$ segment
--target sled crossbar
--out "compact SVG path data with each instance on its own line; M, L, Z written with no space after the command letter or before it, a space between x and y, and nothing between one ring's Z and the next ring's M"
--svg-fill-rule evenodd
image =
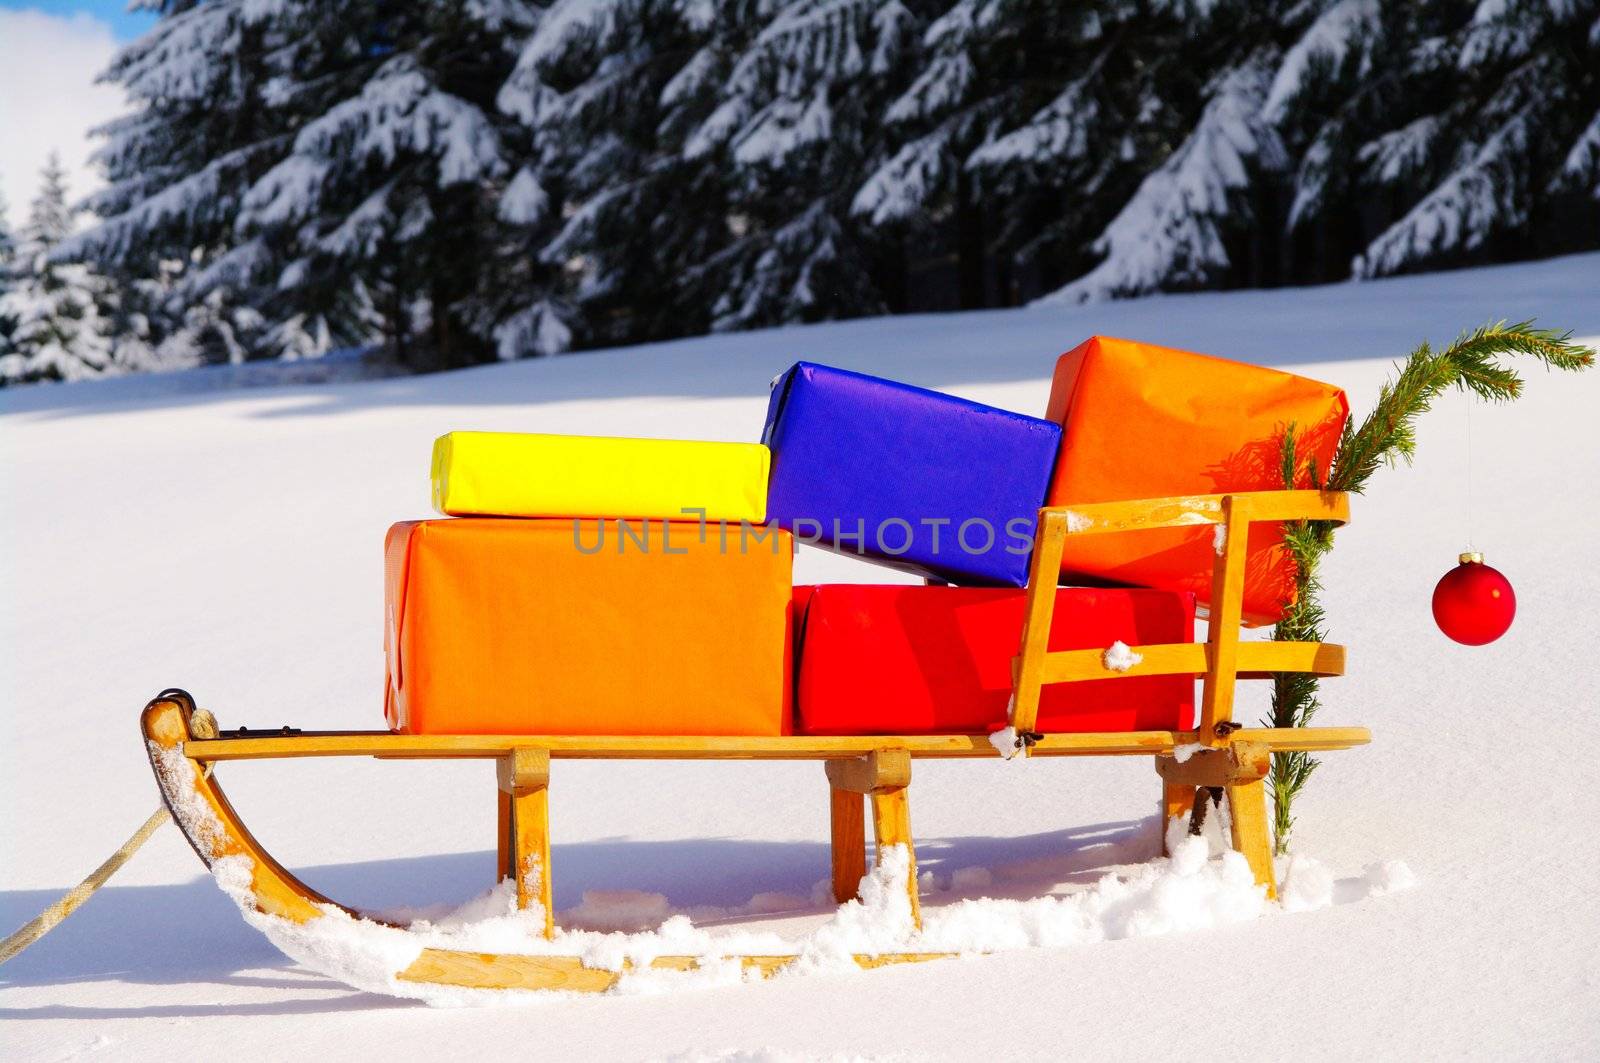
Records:
M1284 491L1118 502L1041 509L1019 654L1013 660L1013 749L1001 750L984 734L796 736L409 735L386 731L218 732L213 720L180 691L168 691L146 706L141 724L163 794L196 851L208 865L233 854L250 857L254 900L259 910L300 924L323 917L330 902L299 881L261 848L229 805L210 768L223 761L301 757L369 756L386 759L490 759L496 762L499 801L497 862L500 878L515 881L518 906L544 908L546 937L553 935L548 792L552 760L815 760L824 763L829 787L833 893L840 903L855 895L866 869L864 818L869 805L877 848L904 846L912 857L907 885L913 922L921 925L908 799L913 759L1151 755L1162 782L1161 825L1191 812L1201 791L1226 793L1232 841L1270 897L1276 894L1263 784L1275 753L1345 750L1371 741L1362 727L1246 728L1232 722L1235 682L1289 673L1332 676L1344 673L1345 650L1333 644L1239 641L1249 525L1295 519L1343 523L1349 515L1345 495L1312 491ZM1065 537L1205 525L1216 526L1209 638L1203 643L1133 646L1128 668L1111 668L1104 650L1047 651ZM1196 729L1078 734L1035 734L1041 689L1051 683L1186 673L1202 679L1203 691ZM616 983L618 973L584 966L576 957L476 954L426 948L399 980L484 988L603 990ZM906 952L854 957L862 968L938 959L939 953ZM768 976L793 960L792 956L735 956L744 969ZM693 957L659 957L656 968L691 969ZM187 823L176 809L209 809L205 824ZM191 770L174 772L173 754Z

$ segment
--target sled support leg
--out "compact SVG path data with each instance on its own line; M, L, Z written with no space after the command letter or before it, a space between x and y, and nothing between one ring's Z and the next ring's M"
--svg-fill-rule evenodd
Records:
M880 862L885 850L892 846L905 846L910 857L907 886L913 923L917 928L921 928L920 907L917 878L918 874L910 826L908 791L902 787L871 795L876 845Z
M1266 816L1264 779L1271 766L1271 749L1261 742L1236 741L1224 746L1195 752L1182 762L1173 757L1156 757L1156 767L1164 783L1164 810L1171 814L1175 790L1187 787L1189 806L1193 807L1196 787L1224 787L1229 801L1232 846L1246 858L1258 883L1265 886L1269 899L1276 899L1276 892L1270 839Z
M1265 885L1269 900L1277 897L1272 850L1266 812L1264 782L1259 779L1251 782L1227 786L1231 825L1231 840L1233 848L1246 857L1258 884Z
M511 831L512 799L510 793L497 788L497 867L496 882L502 881L513 876L513 867L511 856Z
M507 862L517 890L518 908L542 907L544 914L544 935L551 938L554 928L553 917L548 804L549 752L543 749L517 748L508 756L496 760L501 807L501 850L504 854L502 868Z
M831 823L832 885L834 900L841 904L857 895L861 879L865 874L864 795L830 786Z
M1161 855L1169 856L1167 834L1170 823L1175 817L1187 821L1191 815L1196 799L1197 787L1179 783L1164 782L1159 825Z
M871 798L875 839L880 861L885 850L893 846L905 846L911 858L907 885L913 922L919 929L921 925L914 846L910 828L908 791L911 769L910 753L902 748L887 748L874 751L861 758L827 761L826 772L835 795L842 791L856 798L853 808L860 809L860 794ZM833 803L836 844L834 862L836 896L840 888L841 870L851 870L847 861L862 848L852 847L843 857L837 845L841 830L848 830L839 811L847 802L836 795ZM854 822L860 824L859 811Z

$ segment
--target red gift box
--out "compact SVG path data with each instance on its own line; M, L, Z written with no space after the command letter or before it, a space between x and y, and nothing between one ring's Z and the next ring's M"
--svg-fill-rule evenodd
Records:
M1027 591L1007 588L832 584L795 588L796 615L801 617L796 732L804 734L902 734L990 732L1007 724L1013 657L1018 653ZM1042 732L1100 732L1187 729L1193 725L1194 678L1182 675L1094 680L1045 686L1036 727ZM1137 589L1058 589L1049 650L1109 648L1116 640L1132 646L1193 641L1194 597L1191 593Z

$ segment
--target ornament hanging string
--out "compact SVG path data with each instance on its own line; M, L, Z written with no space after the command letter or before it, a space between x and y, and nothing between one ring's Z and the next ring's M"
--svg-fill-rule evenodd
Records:
M1474 398L1470 393L1466 397L1466 508L1467 548L1469 552L1475 552L1473 501L1473 476L1472 409Z

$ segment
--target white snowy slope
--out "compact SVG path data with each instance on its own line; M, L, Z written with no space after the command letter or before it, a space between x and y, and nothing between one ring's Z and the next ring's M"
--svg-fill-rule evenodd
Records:
M1349 646L1351 675L1326 683L1322 723L1370 725L1373 746L1327 757L1298 808L1297 848L1333 871L1332 905L1164 935L1078 943L905 968L496 1008L441 1009L356 991L293 964L247 925L170 827L80 913L0 973L0 1054L9 1059L408 1058L512 1053L547 1059L747 1058L1378 1057L1591 1058L1600 1053L1599 795L1591 735L1600 721L1600 571L1593 542L1600 511L1600 373L1554 376L1530 366L1521 403L1472 411L1473 543L1516 584L1520 616L1500 643L1466 650L1433 629L1428 595L1467 541L1466 399L1451 396L1423 421L1417 466L1383 473L1356 506L1326 572L1333 639ZM1364 411L1396 356L1492 317L1533 317L1600 342L1600 254L1530 264L1303 290L1168 297L1121 303L877 320L719 337L417 378L230 389L214 370L0 393L0 639L6 647L0 678L0 933L26 920L118 845L158 801L136 730L137 709L163 686L185 685L228 726L381 727L381 539L390 521L426 515L429 445L446 429L486 429L756 439L771 377L800 356L895 377L1026 412L1042 413L1054 356L1096 331L1272 364L1342 385ZM575 925L654 924L675 910L754 932L804 933L826 918L803 900L826 872L827 790L817 765L559 764L552 789L557 905ZM489 765L329 760L225 765L228 791L266 846L328 894L366 907L458 903L484 891L492 874L493 780ZM1067 894L1155 856L1157 780L1145 759L917 764L912 805L929 910L956 919L960 897ZM797 579L893 580L895 574L806 550ZM1373 897L1363 870L1391 859L1408 864L1416 885Z

